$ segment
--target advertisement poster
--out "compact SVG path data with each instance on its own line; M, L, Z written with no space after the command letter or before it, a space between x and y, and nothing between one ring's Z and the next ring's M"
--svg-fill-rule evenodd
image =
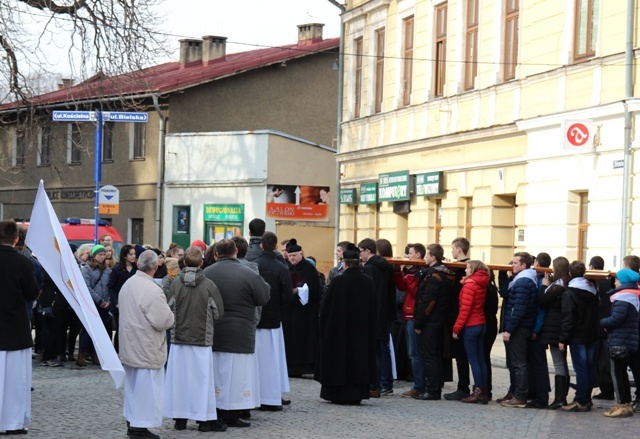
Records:
M272 185L267 185L266 208L267 216L274 219L298 221L329 221L328 217L330 200L330 188L327 186L314 186Z

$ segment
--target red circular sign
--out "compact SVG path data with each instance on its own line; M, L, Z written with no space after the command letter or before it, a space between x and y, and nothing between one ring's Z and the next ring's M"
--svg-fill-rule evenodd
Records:
M584 124L580 123L574 123L567 129L566 134L567 139L570 144L577 147L583 146L588 140L590 135L588 128Z

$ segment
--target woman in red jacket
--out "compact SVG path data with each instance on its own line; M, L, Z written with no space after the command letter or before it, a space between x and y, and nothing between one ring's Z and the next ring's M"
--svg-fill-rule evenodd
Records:
M490 279L488 269L483 262L476 260L469 260L465 271L466 275L461 281L463 285L459 298L459 313L453 329L453 335L454 339L462 338L474 379L473 393L468 397L460 400L465 403L488 403L487 374L487 368L484 358L484 339L486 331L486 322L484 312L484 306L487 289Z

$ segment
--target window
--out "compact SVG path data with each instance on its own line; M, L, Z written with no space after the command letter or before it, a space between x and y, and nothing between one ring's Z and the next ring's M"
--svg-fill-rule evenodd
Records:
M588 221L588 192L578 193L579 201L579 205L578 212L579 216L578 223L578 244L577 255L579 260L583 261L587 261L587 253L588 247L587 248L588 229L589 226Z
M363 68L363 41L362 37L355 39L355 52L356 56L355 65L355 80L354 113L354 117L356 118L360 117L361 100L362 90Z
M80 125L73 123L75 124L68 124L67 139L67 164L81 164L81 134Z
M113 157L114 129L115 123L111 122L105 122L103 128L103 132L102 155L102 162L113 162Z
M478 0L467 0L466 28L465 49L465 73L464 86L465 90L472 90L475 86L475 79L477 75L477 60L478 24Z
M446 50L447 16L447 3L437 6L435 12L436 21L435 56L435 83L434 81L435 95L438 97L443 96L444 92L445 77L446 71Z
M26 140L24 128L18 127L14 132L12 158L12 167L22 168L25 164L26 144Z
M503 53L503 77L505 81L510 80L515 78L517 64L519 23L519 0L505 0L505 33Z
M141 218L131 218L130 221L131 238L128 242L139 243L144 243L144 220Z
M49 166L51 159L51 126L44 126L38 128L38 147L37 166Z
M384 27L375 31L376 49L375 76L375 96L374 109L375 113L379 113L382 111L384 70L384 55L385 33Z
M576 0L574 37L574 50L573 52L575 61L581 61L589 58L595 56L595 50L598 27L599 0Z
M402 84L403 88L402 93L402 99L403 105L407 106L410 105L412 86L412 73L413 51L414 25L414 17L412 16L403 20L403 71Z
M145 159L146 130L146 124L142 123L130 123L130 159Z

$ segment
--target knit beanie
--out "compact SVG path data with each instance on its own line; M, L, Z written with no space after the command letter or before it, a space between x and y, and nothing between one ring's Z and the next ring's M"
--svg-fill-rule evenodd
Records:
M106 251L105 247L99 244L93 247L91 251L91 257L95 257L97 254L102 253L106 253Z

